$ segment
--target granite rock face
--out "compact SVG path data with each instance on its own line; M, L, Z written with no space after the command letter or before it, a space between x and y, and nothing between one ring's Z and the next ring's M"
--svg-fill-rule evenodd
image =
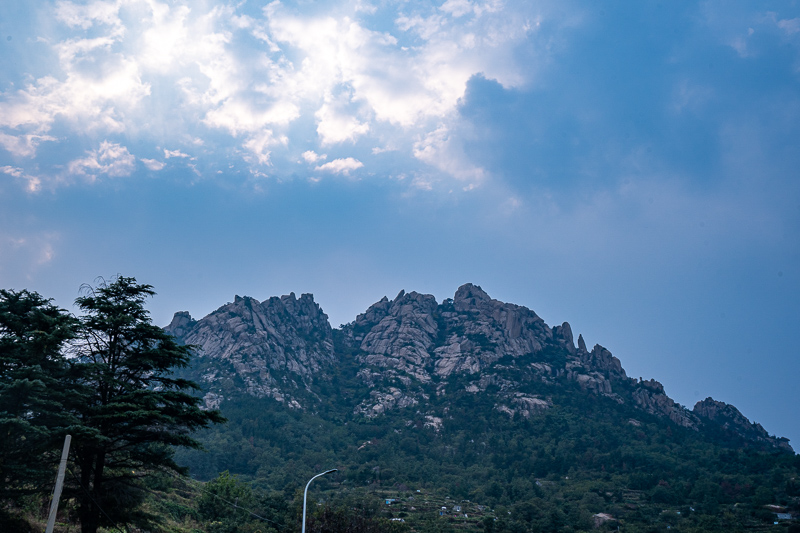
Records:
M385 298L370 307L366 313L358 316L355 323L356 327L366 330L365 335L353 336L354 341L359 342L358 347L365 353L360 358L362 362L382 368L393 369L411 376L423 383L429 382L431 378L428 370L432 363L432 352L435 345L439 327L434 317L438 304L433 296L420 294L415 292L406 293L402 290L394 300L389 301Z
M716 424L751 442L791 451L787 440L771 437L759 424L751 424L735 407L709 399L699 402L692 412L671 399L658 381L629 378L617 357L598 343L589 351L582 334L576 340L569 322L550 328L532 309L495 300L478 286L466 283L450 298L438 303L433 295L401 291L393 300L384 297L339 330L332 330L327 317L310 294L275 297L262 301L240 296L198 321L185 312L177 312L166 330L184 343L198 346L195 378L203 387L205 408L215 408L240 393L262 398L269 397L296 409L312 409L325 400L313 391L335 391L334 376L345 366L358 393L349 398L347 408L354 416L372 418L397 410L412 410L425 418L436 431L447 418L448 395L475 395L491 402L499 416L529 418L553 407L552 388L564 387L571 394L585 394L625 404L683 427L699 431L709 424ZM322 382L327 387L314 389Z
M666 395L663 385L654 379L639 382L637 387L633 392L632 397L637 406L649 413L659 416L666 417L678 425L689 428L697 429L698 423L698 419L694 414L678 404Z
M407 385L405 394L416 402L422 401L425 393L421 387L454 375L483 373L503 357L515 358L540 352L545 344L553 344L553 332L535 313L527 308L494 300L478 286L467 284L459 288L453 298L439 304L433 296L401 291L393 300L383 298L349 324L342 327L344 336L349 348L359 350L358 361L372 370L363 374L366 384L381 391L355 408L355 413L382 413L399 404L392 399L397 395L376 383L400 380Z
M435 373L442 378L455 372L477 373L504 357L516 358L541 351L544 345L553 341L553 334L550 328L530 309L492 299L478 286L467 284L458 289L452 301L445 300L440 311L444 328L444 342L434 350L436 356Z
M345 336L352 347L364 352L360 359L363 363L402 372L422 383L429 383L435 375L442 379L454 373L478 373L505 356L517 357L541 351L543 344L551 342L554 335L548 326L532 311L526 308L493 300L478 286L467 284L460 287L452 300L445 300L440 306L432 295L400 292L394 300L382 299L344 328Z
M748 441L762 444L768 447L774 447L793 452L788 439L771 436L760 424L748 420L735 406L708 398L704 400L697 402L693 409L693 413Z
M311 294L303 294L299 299L293 293L280 297L273 297L261 302L253 298L236 296L233 302L221 307L199 321L195 321L185 312L176 313L171 324L164 329L178 338L182 343L196 345L198 356L207 363L214 360L217 364L206 364L208 370L200 379L207 384L214 385L232 373L242 381L248 394L258 397L270 397L293 406L299 406L294 391L305 388L315 374L334 362L333 335L327 316L314 301Z

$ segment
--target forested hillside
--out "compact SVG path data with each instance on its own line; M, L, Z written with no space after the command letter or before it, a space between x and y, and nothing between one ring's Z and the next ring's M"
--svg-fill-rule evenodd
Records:
M770 435L732 406L707 398L690 410L670 399L660 382L628 377L620 361L599 344L589 350L580 334L575 344L569 323L551 328L530 309L493 300L477 286L466 284L441 304L429 295L402 292L394 299L383 298L349 324L334 330L311 295L274 297L262 302L240 296L200 321L181 311L164 331L151 325L142 303L153 291L129 278L119 278L80 299L88 313L76 320L35 294L3 292L0 399L6 410L0 419L6 440L0 464L6 484L0 519L1 531L42 531L60 439L71 431L76 437L78 454L70 460L69 477L56 531L165 531L179 533L299 532L303 488L312 475L338 469L313 483L308 531L317 533L432 532L463 530L490 533L594 531L770 531L796 533L800 528L800 460L785 439ZM113 460L105 470L96 468L99 453ZM107 404L94 394L108 388ZM15 390L31 391L22 404ZM86 482L86 471L102 475ZM26 446L42 455L25 454Z
M772 437L732 407L707 398L691 411L671 401L657 381L627 378L619 361L600 345L589 351L581 337L576 348L568 323L551 329L529 310L489 299L478 287L466 285L451 299L440 304L422 294L401 292L395 300L384 299L343 329L325 329L324 314L307 312L305 336L290 341L297 347L321 346L330 351L315 360L313 350L303 354L307 369L318 363L318 371L297 370L301 365L270 365L269 351L254 355L257 344L242 339L276 327L259 318L258 301L241 297L215 314L216 330L230 332L216 338L200 320L185 330L205 328L200 354L189 374L207 387L206 396L230 421L198 435L208 452L180 452L178 458L197 480L212 480L223 470L237 475L256 490L292 498L309 477L328 468L340 469L317 487L323 501L372 501L378 516L401 518L413 529L457 527L492 531L587 531L595 528L631 531L730 531L757 528L798 529L788 517L800 512L800 461L784 439ZM263 302L291 319L293 296ZM223 337L249 347L220 358ZM303 295L305 309L317 309L309 295ZM252 362L256 356L267 361L266 369ZM292 351L283 349L284 357L291 362ZM271 386L258 388L259 379Z

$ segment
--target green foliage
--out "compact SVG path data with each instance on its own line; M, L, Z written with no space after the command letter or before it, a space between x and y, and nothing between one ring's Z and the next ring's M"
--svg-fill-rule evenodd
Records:
M217 411L201 411L195 383L174 375L175 370L188 365L191 347L182 346L152 323L143 302L154 293L151 286L138 284L134 278L120 277L96 287L85 287L87 293L75 301L85 314L77 320L35 293L0 290L0 473L0 500L17 500L25 494L49 496L64 434L73 435L65 498L76 500L82 531L93 533L100 527L121 524L151 524L158 520L143 504L159 471L184 472L173 459L174 447L200 448L200 443L190 436L193 431L224 420ZM6 522L18 520L10 515Z
M246 523L250 521L250 514L248 510L255 507L255 499L249 486L239 481L237 476L232 476L226 471L205 485L204 492L197 502L198 515L201 519L210 524L209 530L215 533L227 533L236 531Z
M0 499L17 498L25 494L38 492L43 485L52 483L52 468L60 456L60 446L68 427L76 422L64 408L69 392L60 386L69 373L69 365L62 352L67 343L76 335L77 321L35 292L0 290L0 451Z
M600 531L611 530L622 524L627 531L665 531L667 526L684 531L727 531L770 524L775 514L759 512L767 502L798 506L799 464L795 456L740 447L738 443L681 427L608 398L587 395L570 381L524 383L521 392L550 398L555 407L530 418L510 417L496 411L497 395L465 392L469 377L452 376L442 395L432 393L424 412L417 407L390 411L372 420L354 415L348 399L362 397L361 384L346 364L333 377L320 379L314 392L325 399L315 412L292 410L273 400L234 395L220 407L230 421L227 426L210 428L197 435L210 452L179 451L177 461L191 466L191 473L201 479L212 479L219 470L229 470L261 490L280 491L288 498L314 474L327 468L338 467L341 473L315 481L317 491L337 507L336 495L347 494L381 502L381 492L422 489L426 492L479 503L487 509L469 518L465 527L497 533L532 531L594 531L594 514L605 513L614 518L598 526ZM424 513L417 503L404 506L406 524L415 531L443 531L456 526L452 519ZM426 426L425 413L446 413L440 431ZM508 361L510 380L528 361ZM554 352L542 355L551 362L565 356Z
M306 527L309 533L405 533L409 529L404 523L368 515L362 510L325 505L310 516Z
M175 369L187 366L190 358L190 347L180 345L160 328L152 324L143 302L154 293L151 286L138 284L134 278L118 277L113 282L85 288L88 294L77 299L76 303L84 313L81 319L80 341L75 358L76 378L72 384L73 398L72 408L80 422L73 446L79 487L73 493L79 502L79 514L83 533L94 533L100 525L112 525L116 523L150 523L152 518L139 510L143 494L139 483L155 469L182 470L173 460L174 446L199 448L200 444L190 436L192 431L224 420L218 412L200 410L198 398L191 393L198 388L193 382L172 376Z
M28 294L6 293L42 310L52 325L0 331L0 394L6 421L33 413L25 442L49 442L68 429L73 434L76 456L68 496L74 497L83 524L93 524L83 515L98 503L110 516L99 515L94 524L149 523L148 530L175 533L299 533L303 486L312 475L336 466L339 473L317 479L309 496L309 533L404 531L440 533L463 530L503 533L582 531L698 531L793 530L796 523L773 526L772 504L800 513L800 457L753 448L721 431L692 431L610 398L587 394L574 382L554 373L546 381L526 376L532 362L563 366L567 353L558 347L516 359L504 357L492 371L499 378L520 383L518 392L549 399L554 406L529 418L497 411L503 392L498 384L477 395L466 391L475 376L451 375L446 382L409 385L429 398L424 406L393 410L370 420L354 413L353 407L371 391L358 376L357 349L347 348L340 330L333 333L340 364L310 385L306 410L293 409L271 399L257 399L243 393L235 377L225 384L222 410L231 423L213 427L220 414L200 411L192 379L210 362L189 360L190 347L179 346L151 323L143 304L153 289L128 277L94 289L78 301L85 313L79 327L61 311ZM57 379L27 396L9 395L15 380L33 382L34 365L15 363L34 356L32 337L48 340L38 379ZM181 470L183 464L199 482L165 474ZM1 451L0 468L8 480L9 452ZM27 313L19 310L1 319L13 324ZM442 417L442 427L432 428L425 415ZM24 408L12 406L11 398L28 397ZM40 467L45 474L52 467L55 451ZM623 393L630 383L614 382L615 391ZM389 378L381 386L408 387ZM82 488L89 488L92 502L79 495ZM74 357L62 358L64 346L70 346ZM473 337L472 343L489 345L486 338ZM18 524L18 518L4 515L0 520ZM70 392L62 396L50 395L49 389ZM397 502L386 506L384 498L397 498ZM201 454L198 441L209 451ZM457 502L465 512L453 511Z

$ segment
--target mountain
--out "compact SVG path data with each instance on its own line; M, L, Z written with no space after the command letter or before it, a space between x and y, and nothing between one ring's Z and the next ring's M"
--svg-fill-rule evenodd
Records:
M178 312L165 330L187 344L196 345L198 354L193 375L204 387L206 407L217 408L223 401L246 394L256 398L269 398L298 410L317 409L323 402L345 402L354 417L376 418L392 410L419 410L436 422L442 415L430 407L430 397L444 395L450 384L461 383L466 394L491 397L497 416L528 418L554 406L553 397L542 392L558 383L577 385L578 394L604 398L662 419L666 423L701 432L713 432L740 440L743 445L793 452L787 439L770 436L763 427L746 419L734 406L706 398L690 410L672 401L658 381L629 378L618 359L598 343L590 351L579 334L576 347L569 322L550 328L532 309L492 299L477 285L466 284L458 288L453 298L438 303L432 295L401 291L392 301L384 297L339 330L334 330L311 294L276 296L263 301L240 296L198 321L185 312ZM322 398L313 388L314 381L326 381L343 363L357 366L355 377L367 393L357 397Z
M171 323L165 330L186 344L196 345L205 370L198 380L209 385L212 391L205 395L206 405L211 408L218 406L232 377L237 379L238 390L259 398L269 397L297 408L302 408L295 398L300 390L307 390L310 379L335 363L332 329L326 316L308 293L297 299L293 293L287 296L274 297L261 302L249 297L235 297L234 302L221 307L203 319L195 322L187 312L176 313Z
M733 406L707 398L689 409L672 400L659 382L628 377L620 361L600 344L589 349L581 335L575 340L569 323L550 327L531 309L493 299L477 285L465 284L441 303L431 295L402 291L393 299L383 298L342 328L333 328L311 294L275 297L262 301L240 296L198 321L185 312L176 313L167 331L196 348L197 355L184 375L200 384L206 408L219 408L230 422L198 434L207 451L178 451L176 458L196 479L230 483L225 470L272 496L258 516L271 516L275 502L298 501L298 491L313 474L335 467L340 471L315 482L317 497L344 510L361 509L385 518L402 519L411 531L430 533L461 530L490 533L593 531L663 532L800 531L800 460L785 438L773 437ZM248 530L264 530L256 520Z

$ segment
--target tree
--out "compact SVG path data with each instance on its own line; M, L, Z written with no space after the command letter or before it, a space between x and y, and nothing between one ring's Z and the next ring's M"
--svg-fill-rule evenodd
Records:
M237 476L231 476L227 470L219 474L217 478L208 482L205 486L203 494L197 500L198 515L209 524L209 530L215 533L233 533L239 531L247 522L251 521L250 510L254 507L256 502L250 487L239 480Z
M96 287L85 286L86 295L78 298L76 303L84 313L81 319L81 331L75 361L78 376L73 388L76 392L73 407L81 423L81 431L72 438L79 485L73 493L78 500L78 513L83 533L95 533L99 526L120 523L144 524L154 519L138 509L145 493L141 488L141 479L156 470L186 473L173 459L174 447L200 448L200 443L191 437L191 432L225 420L219 412L201 410L200 399L191 393L199 388L193 382L175 377L174 370L188 366L191 347L180 345L160 328L152 324L143 302L154 293L152 286L138 283L131 277L119 277Z
M78 421L63 408L70 394L60 385L69 373L69 366L63 352L65 347L76 335L78 322L63 310L58 308L35 292L0 290L0 499L12 499L22 495L41 491L43 487L52 484L53 469L60 455L60 443L70 426Z

